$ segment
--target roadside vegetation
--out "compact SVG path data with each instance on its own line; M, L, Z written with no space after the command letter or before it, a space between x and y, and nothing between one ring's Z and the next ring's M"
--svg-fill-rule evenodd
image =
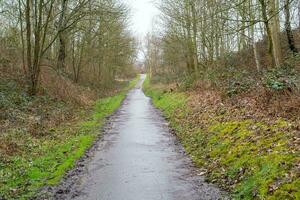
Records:
M147 95L151 97L155 106L161 109L165 117L170 121L170 125L192 159L202 170L201 174L206 176L209 182L218 183L221 187L231 191L234 199L300 199L299 158L299 140L296 136L299 130L299 121L295 120L280 118L254 116L246 108L235 106L228 104L216 103L216 99L212 99L212 93L206 91L199 94L188 92L176 91L170 92L165 86L158 84L153 84L149 85L149 78L144 85L144 89Z
M67 0L20 0L16 1L0 0L0 166L0 199L31 199L38 195L42 187L58 184L63 176L86 151L101 134L101 126L105 121L106 117L118 108L129 88L132 88L136 81L136 72L134 65L136 54L136 41L128 29L128 21L129 9L120 1L98 0L94 1L88 0L77 1Z
M299 1L281 0L269 1L265 0L221 1L192 0L168 0L160 2L161 16L156 28L160 33L154 32L148 35L145 65L148 72L148 79L145 83L144 88L146 94L152 97L154 105L161 109L184 146L196 164L204 170L201 174L206 175L209 182L215 182L232 193L233 199L300 199L300 137L299 133L300 111L300 91L299 20Z
M299 24L300 14L299 0L163 0L156 3L162 12L153 30L158 30L148 35L144 46L145 60L144 65L149 75L144 86L145 93L153 98L153 103L163 111L181 142L196 164L203 169L201 174L206 175L209 181L215 182L232 193L233 199L300 199L300 56L299 52L300 44ZM41 188L47 185L55 185L83 154L100 134L99 128L105 122L105 117L112 113L120 104L127 90L135 84L130 82L137 74L134 66L137 56L137 42L128 29L129 10L121 0L0 0L0 199L30 199L37 195Z
M137 78L129 83L127 82L115 95L96 100L91 106L85 107L79 107L55 100L47 95L35 97L28 96L16 83L11 81L5 83L1 83L2 101L9 101L4 105L9 107L6 112L2 110L2 117L9 117L10 121L1 121L5 123L14 122L10 127L2 127L2 132L0 136L0 199L28 199L37 195L42 187L58 184L61 179L64 175L86 151L90 147L97 137L101 137L101 127L107 116L113 113L120 105L128 90L134 86L137 80ZM38 108L32 107L32 103L39 104ZM47 117L40 119L39 117L41 113Z

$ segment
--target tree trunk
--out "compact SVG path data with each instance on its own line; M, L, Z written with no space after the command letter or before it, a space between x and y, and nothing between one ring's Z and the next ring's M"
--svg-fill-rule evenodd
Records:
M40 0L35 2L35 16L37 24L35 24L34 33L34 44L33 53L34 51L33 57L33 61L32 65L33 71L31 79L32 84L31 85L31 95L35 95L37 93L37 89L39 80L40 70L40 63L41 43L41 35L43 27L42 26L42 15L43 15L42 11L44 2L43 0ZM38 12L37 10L38 7Z
M255 32L256 24L252 24L250 28L249 29L249 36L251 36L252 45L254 56L255 61L256 65L256 68L259 73L261 72L261 67L259 53L257 48L257 44L255 38ZM250 16L250 21L254 21L255 19L255 11L251 8L253 8L253 0L251 0L248 5Z
M278 9L279 3L277 0L273 0L269 1L270 10L270 14L269 18L271 24L273 43L273 51L275 64L277 67L281 65L282 61L281 45L280 40L280 29Z
M59 72L65 71L64 70L65 66L66 52L66 41L64 37L64 35L61 31L61 33L59 33L59 49L57 63L57 68Z
M197 77L198 73L198 69L199 71L198 63L199 63L198 59L198 55L197 40L197 31L198 33L197 26L196 11L195 4L194 0L192 0L190 3L191 8L192 20L193 37L193 58L194 66L196 74Z
M259 56L257 49L257 46L255 41L253 41L253 49L254 55L256 66L258 72L261 72L261 67L260 63Z
M25 58L25 46L24 35L23 31L24 33L23 20L23 15L21 5L22 7L21 2L21 0L18 0L19 12L20 28L21 43L22 47L22 66L24 75L27 76L28 74L27 69L26 71Z
M290 20L290 10L289 8L290 0L285 0L284 8L285 18L285 28L287 36L289 46L290 50L294 53L298 53L298 49L296 48L294 38L291 27Z
M66 43L65 28L66 24L65 19L67 5L67 1L69 0L61 0L61 13L59 21L58 31L59 45L58 57L57 62L57 68L59 72L65 71L64 70L65 66L66 52Z
M28 70L28 75L30 87L29 92L31 94L33 94L35 90L34 81L33 83L34 77L34 72L32 64L32 60L31 49L32 51L31 42L31 15L30 17L31 9L31 2L30 0L26 0L25 16L26 26L26 37L27 55L26 55Z
M265 0L259 0L261 7L262 16L263 22L264 23L267 34L268 40L268 44L269 46L268 51L272 58L273 62L275 62L274 53L273 41L272 32L270 26L268 17L267 12L267 6L265 2Z

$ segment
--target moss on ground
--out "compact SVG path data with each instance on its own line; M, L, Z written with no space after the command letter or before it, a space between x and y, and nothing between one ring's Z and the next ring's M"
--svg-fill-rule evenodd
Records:
M206 126L200 128L200 124L195 120L195 115L205 115L205 113L193 113L193 111L188 105L189 96L185 93L173 92L167 92L150 84L149 79L144 82L145 93L152 98L154 105L161 109L173 128L187 151L198 166L207 170L207 178L212 182L216 182L221 186L232 192L232 199L300 199L299 158L300 152L296 149L291 148L290 143L293 136L290 129L290 123L280 118L274 122L270 123L254 120L230 120L230 112L226 113L228 121L221 121L217 113L213 116L211 116Z
M135 79L120 93L114 96L100 99L96 102L92 112L83 110L77 113L79 119L69 123L52 127L47 130L47 134L38 137L34 136L25 129L12 129L0 135L3 144L9 144L16 147L17 152L13 152L9 155L0 155L0 199L29 199L35 196L43 186L50 185L57 185L66 172L74 166L76 160L80 158L92 144L95 139L100 136L100 126L104 123L106 116L110 115L118 108L125 97L128 89L132 88L136 83L138 79ZM14 95L19 95L17 91Z

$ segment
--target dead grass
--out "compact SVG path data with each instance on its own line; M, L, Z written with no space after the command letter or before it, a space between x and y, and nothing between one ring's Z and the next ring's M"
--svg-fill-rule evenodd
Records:
M50 68L48 68L44 67L41 73L41 88L51 96L58 99L63 101L81 105L85 106L89 106L90 105L95 101L96 97L96 96L95 92L88 88L84 87L78 85L73 83L70 79L66 78L63 76L58 74Z
M212 89L211 87L204 87L203 83L202 86L184 93L172 92L164 92L155 85L145 85L146 93L152 97L155 105L161 109L170 122L171 127L175 130L185 149L191 156L194 162L201 167L209 181L216 182L221 186L232 192L234 199L294 199L299 197L299 173L300 161L298 156L300 151L299 115L289 115L284 118L278 116L285 116L289 107L289 101L284 102L282 98L288 94L272 94L271 98L264 90L258 90L248 93L240 94L233 97L224 96L221 91ZM183 101L177 95L180 95L188 101ZM277 106L278 100L282 101L279 107ZM292 95L290 99L296 99Z
M263 118L281 117L290 120L296 121L300 119L300 94L294 93L287 91L276 91L266 88L262 87L258 87L254 90L248 91L232 97L225 96L221 91L215 90L211 88L199 87L189 91L192 100L190 106L201 109L205 109L207 107L214 112L219 109L231 108L233 110L237 109L241 109L245 111L244 116L255 117L260 119Z

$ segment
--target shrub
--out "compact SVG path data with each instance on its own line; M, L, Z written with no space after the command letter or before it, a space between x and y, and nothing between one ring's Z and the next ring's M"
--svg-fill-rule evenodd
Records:
M264 74L263 78L263 82L265 86L266 87L275 90L285 90L287 89L291 91L294 90L298 90L300 85L299 84L299 76L294 68L287 64L282 65L282 66L269 70Z

